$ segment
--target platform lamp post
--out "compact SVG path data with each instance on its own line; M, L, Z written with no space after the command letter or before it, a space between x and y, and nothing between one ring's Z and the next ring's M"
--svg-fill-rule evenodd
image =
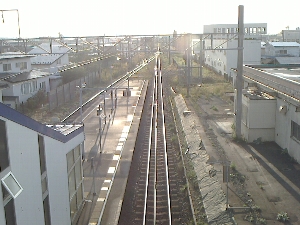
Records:
M102 150L102 120L103 118L101 117L105 116L103 114L103 109L100 103L97 109L97 116L99 116L99 139L100 153Z
M94 161L94 157L92 157L91 160L91 167L93 175L93 196L96 196L96 192L95 181L95 170L94 166L95 168Z

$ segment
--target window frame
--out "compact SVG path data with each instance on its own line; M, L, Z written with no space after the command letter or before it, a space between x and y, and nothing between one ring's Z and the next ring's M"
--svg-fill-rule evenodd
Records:
M1 177L1 182L6 189L9 193L14 199L18 197L21 193L23 190L22 186L20 184L15 177L11 171L9 171L2 179ZM5 180L9 177L11 176L13 180L18 187L19 189L16 193L12 192L11 188L10 187Z
M3 66L3 72L11 71L12 70L11 63L4 63Z

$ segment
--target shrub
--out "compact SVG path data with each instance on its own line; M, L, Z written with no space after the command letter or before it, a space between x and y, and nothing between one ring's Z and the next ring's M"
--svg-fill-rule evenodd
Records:
M280 221L284 222L289 221L289 217L287 213L288 212L281 212L277 214L277 220Z

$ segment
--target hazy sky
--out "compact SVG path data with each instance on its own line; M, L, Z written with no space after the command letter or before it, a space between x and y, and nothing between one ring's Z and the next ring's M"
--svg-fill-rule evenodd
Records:
M273 34L277 33L289 26L290 30L300 26L300 1L290 0L281 1L267 0L188 0L181 1L177 0L152 0L148 1L136 0L86 0L82 1L76 0L71 1L67 0L1 0L0 10L15 9L19 9L21 34L22 38L46 36L57 37L59 32L66 36L92 36L134 34L171 34L175 30L179 33L202 33L203 29L203 25L214 24L237 24L238 20L238 5L244 5L244 23L267 23L268 33ZM4 24L1 15L0 28L0 37L7 37L11 38L18 37L17 11L3 12Z

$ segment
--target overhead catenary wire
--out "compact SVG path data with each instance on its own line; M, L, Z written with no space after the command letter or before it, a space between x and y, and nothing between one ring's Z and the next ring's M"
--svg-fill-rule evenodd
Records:
M91 64L92 63L112 57L117 57L120 55L118 54L109 53L106 55L104 55L87 60L76 63L72 63L64 66L64 68L55 72L49 73L45 72L44 76L48 76L55 75L59 73L74 69ZM18 73L12 74L3 78L0 78L0 81L4 81L18 76L19 75L23 73L24 72L20 72ZM130 38L130 36L125 36L125 37L116 42L116 43L106 50L107 51L114 47L118 44L123 41L127 38ZM77 52L66 44L60 41L57 40L59 39L54 39L54 41L64 46L64 47L68 47L70 50L72 49L74 53ZM5 40L1 39L1 41L21 52L21 54L26 54L25 52L21 51L8 43ZM177 36L170 44L174 42L176 40L182 36ZM167 45L163 47L162 46L161 50L166 48L168 46ZM43 69L38 69L37 71L43 72ZM134 48L135 49L143 45L140 45ZM56 67L51 67L48 69L54 68L58 68ZM152 61L153 59L151 61L149 57L148 62ZM150 36L153 38L156 36ZM30 40L28 39L22 39L25 40Z
M120 55L118 54L114 54L110 53L108 54L93 58L88 60L70 64L65 65L70 67L64 68L55 72L49 73L45 73L44 76L48 76L55 75L59 73L64 72L68 70L74 69L83 66L105 59L112 57L116 57ZM20 73L15 73L0 79L0 81L4 81L15 77L25 72L18 72ZM118 43L123 40L120 40L113 45L113 47L118 44ZM40 70L33 70L42 72L43 69L38 69ZM54 68L58 68L56 67L51 67L48 69ZM26 54L25 52L21 52L22 54ZM111 49L107 49L107 51L109 50ZM3 41L5 42L4 39ZM17 50L19 50L18 48Z

